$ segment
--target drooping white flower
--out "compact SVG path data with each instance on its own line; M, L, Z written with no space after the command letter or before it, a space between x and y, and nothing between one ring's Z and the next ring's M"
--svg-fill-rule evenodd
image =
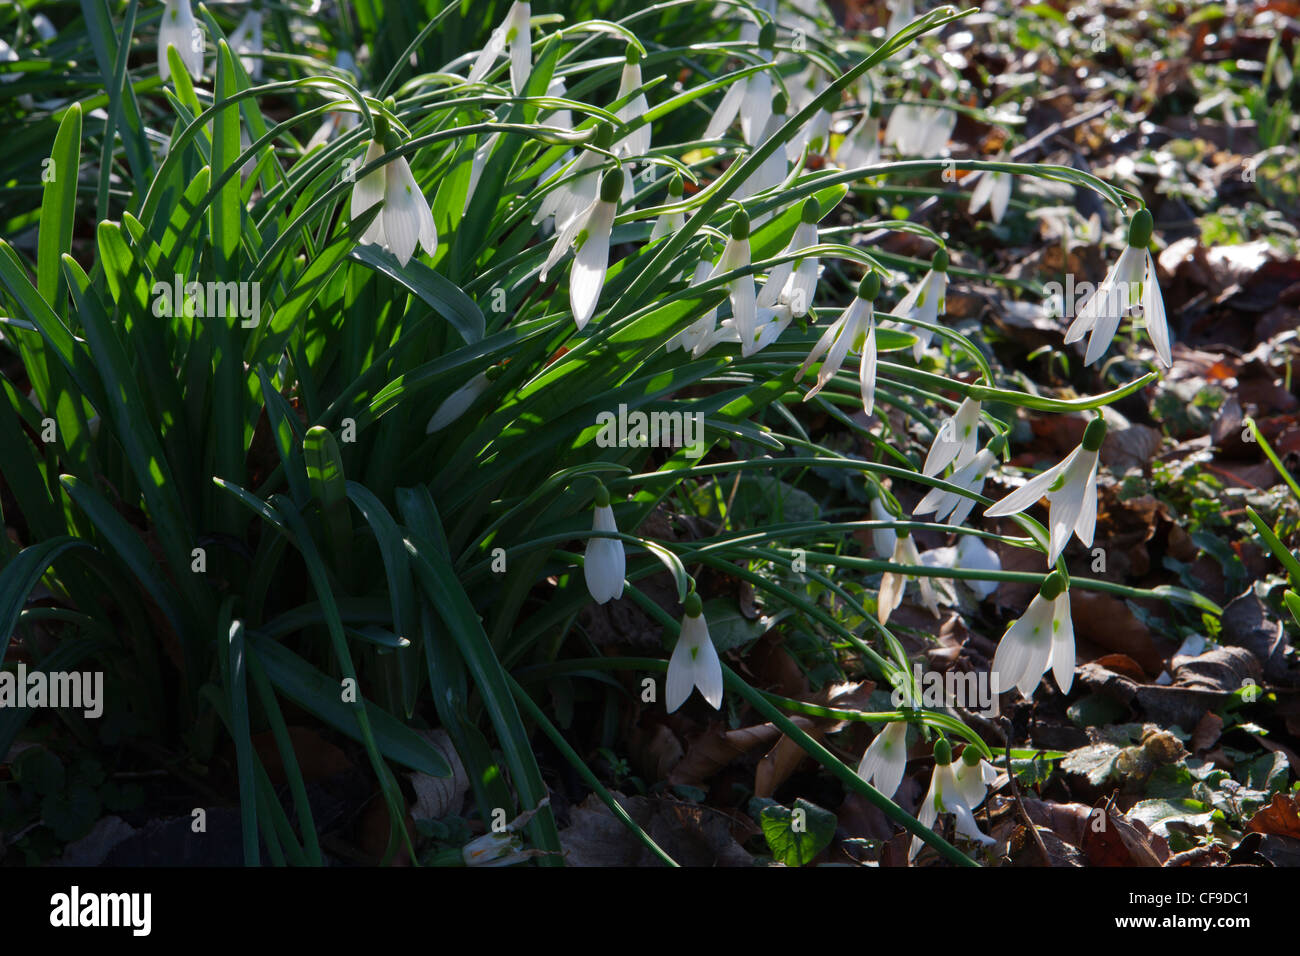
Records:
M933 256L931 269L927 271L919 283L913 286L895 308L895 314L913 325L912 331L916 338L913 348L914 358L919 362L934 335L933 330L913 323L920 321L933 325L938 322L938 317L946 310L946 298L948 255L944 249L939 249Z
M928 477L934 477L955 460L956 467L960 469L974 460L976 455L981 403L968 397L960 405L954 414L943 421L937 432L922 469L922 474Z
M890 723L876 735L865 752L857 770L858 776L870 783L886 797L892 798L901 784L907 761L907 721L898 720Z
M743 79L731 84L714 114L704 134L704 140L720 139L739 115L744 142L750 145L758 145L759 138L766 128L771 109L772 85L770 72L765 69L751 74ZM772 62L775 43L775 23L768 21L758 32L758 54L766 62Z
M775 342L792 321L793 317L788 305L778 304L772 308L756 308L755 313L755 330L753 336L752 354L755 354ZM712 334L704 351L720 343L741 343L741 337L733 316L723 320L716 331Z
M881 624L886 623L894 610L901 605L907 580L914 576L907 573L890 571L883 574L878 598L878 614ZM898 532L897 542L891 559L891 564L918 567L923 565L909 531ZM916 577L921 593L922 602L936 618L940 616L933 584L928 576L920 575Z
M804 402L813 397L838 373L850 349L860 354L859 383L865 414L869 415L873 412L877 357L873 301L879 290L879 276L874 272L869 272L860 283L857 295L833 324L827 328L796 374L795 381L800 380L812 364L825 357L818 374L816 385L805 395Z
M917 516L933 513L935 521L943 521L946 517L949 524L959 526L964 523L975 503L975 499L937 488L931 488L916 507L913 514ZM989 472L997 462L996 456L987 448L979 451L971 462L955 471L947 479L948 483L975 493L980 492Z
M685 610L677 643L670 658L666 682L666 706L669 713L677 710L690 696L693 689L698 688L705 700L716 709L720 709L723 695L723 677L720 660L709 633L699 596L693 590L685 599Z
M975 820L972 809L963 795L963 788L958 785L951 760L951 746L942 738L934 744L935 766L928 792L917 813L917 820L927 827L933 827L939 813L954 813L957 832L984 845L993 845L997 841L981 832ZM923 844L920 838L913 836L908 859L914 859Z
M403 267L409 262L418 244L431 256L437 249L437 234L430 206L415 180L405 157L396 157L381 167L357 179L352 190L351 217L354 221L366 210L382 200L384 206L363 235L361 241L380 245L392 253ZM381 158L397 146L396 138L390 133L386 118L379 115L376 119L376 134L367 147L364 164L369 164Z
M664 213L658 216L650 236L651 241L673 235L685 225L685 213L680 212ZM684 184L679 174L674 174L668 184L668 204L675 204L680 203L684 194Z
M586 549L584 563L584 574L590 595L599 604L622 598L626 569L625 551L621 540L607 537L592 537L589 541ZM593 530L601 532L617 532L616 521L611 507L609 493L601 483L596 491L593 521Z
M609 170L601 184L600 193L583 213L574 219L558 236L539 275L544 282L549 271L572 246L576 250L570 276L570 305L577 328L582 330L594 314L603 288L608 268L610 238L622 185L619 170Z
M1127 245L1105 279L1083 306L1066 333L1064 341L1071 344L1090 332L1084 365L1092 365L1106 352L1124 315L1138 308L1160 362L1167 368L1172 366L1170 339L1166 315L1157 279L1155 263L1148 249L1154 222L1149 210L1142 208L1135 213L1130 223Z
M892 527L882 527L871 530L873 548L878 557L884 560L888 560L893 556L897 542L897 534ZM869 509L872 518L879 522L891 522L896 520L896 516L890 513L884 504L883 495L877 493L872 496ZM868 494L876 490L874 486L868 485Z
M971 570L1001 571L1000 557L979 538L972 535L963 535L955 546L930 549L920 555L922 564L928 567ZM949 580L937 579L936 585L943 594L946 603L955 604L957 597L951 582L958 582L969 590L977 601L983 601L998 588L998 581L975 579L962 577Z
M640 64L641 52L636 46L628 44L617 99L632 97L615 113L623 124L630 124L644 118L649 111L647 99L640 90L643 84ZM651 130L649 122L643 122L616 142L613 148L615 155L623 159L645 155L651 149Z
M566 180L558 184L545 195L532 219L534 225L540 224L548 217L553 216L556 232L562 232L581 214L586 210L597 196L601 180L600 168L606 159L605 155L592 149L583 149L575 160L565 168L562 175ZM596 125L592 145L608 151L612 144L612 126L602 122Z
M901 104L893 108L885 131L886 142L892 143L902 155L925 157L937 156L945 150L956 124L956 115L953 111L940 107Z
M1051 669L1062 692L1067 694L1072 684L1074 665L1074 638L1067 584L1060 572L1054 571L1047 578L1023 615L1011 625L998 644L993 663L999 691L1007 691L1016 686L1026 698L1031 696L1047 670Z
M757 297L757 305L761 308L770 308L779 302L788 304L794 317L804 316L811 306L820 267L816 256L782 262L770 272L767 280ZM816 199L810 197L801 209L801 220L783 254L788 254L816 245L818 238L817 222L821 219L820 205Z
M240 56L242 66L251 78L259 80L263 77L263 35L262 12L258 7L248 12L229 36L229 47Z
M503 370L501 366L495 364L485 371L477 374L446 398L439 406L426 425L426 434L433 434L445 428L461 417L500 375Z
M532 69L531 36L530 28L531 6L529 2L513 2L504 20L492 33L488 43L479 54L469 72L468 81L472 83L481 81L508 47L511 64L511 81L513 93L519 94L523 92Z
M880 159L880 125L878 107L874 106L864 112L860 120L844 137L835 153L835 163L843 169L853 169L876 164Z
M759 330L755 288L752 273L731 280L728 285L734 327L739 336L743 356L748 357L758 351L757 334ZM739 209L732 218L729 238L711 274L710 279L751 265L749 235L750 227L748 214Z
M960 760L953 763L955 782L963 800L972 810L978 807L987 796L987 788L996 781L998 774L996 770L988 761L984 759L977 748L968 744L963 750Z
M1012 193L1013 177L1008 173L997 171L984 171L977 174L978 178L972 191L968 212L973 216L988 202L994 222L1001 223Z
M198 30L189 0L166 0L160 24L157 44L159 73L165 83L170 77L170 67L167 57L168 45L175 47L180 58L190 74L197 79L203 75L203 46L202 33Z
M987 509L985 513L987 517L1001 517L1023 512L1036 503L1045 495L1049 503L1049 541L1047 564L1050 568L1062 552L1073 532L1086 547L1091 546L1095 529L1097 506L1098 451L1105 437L1106 427L1104 420L1099 417L1088 423L1082 443L1061 462L1043 472Z

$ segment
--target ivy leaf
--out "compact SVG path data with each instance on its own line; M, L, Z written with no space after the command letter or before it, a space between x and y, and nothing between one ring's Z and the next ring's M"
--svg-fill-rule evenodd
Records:
M775 859L787 866L803 866L810 862L829 845L834 835L837 822L835 814L799 797L793 810L777 804L768 805L761 810L759 823Z

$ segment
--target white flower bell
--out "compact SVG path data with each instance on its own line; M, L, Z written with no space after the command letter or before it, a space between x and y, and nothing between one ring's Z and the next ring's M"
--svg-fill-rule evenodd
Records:
M666 683L666 705L668 712L676 711L689 697L693 689L698 688L705 699L713 708L720 709L723 695L723 677L720 660L709 634L699 595L693 591L684 599L685 611L678 640L670 659Z
M599 605L622 598L626 569L626 557L622 541L616 538L592 537L587 544L584 562L584 574L590 595ZM603 483L597 485L592 530L602 532L617 532L617 526L611 506L609 494Z
M1006 691L1016 686L1026 698L1031 696L1047 670L1051 669L1062 692L1067 694L1072 684L1075 659L1075 646L1067 583L1059 571L1053 571L1046 579L1021 618L1012 624L1000 641L995 654L993 665L999 691Z

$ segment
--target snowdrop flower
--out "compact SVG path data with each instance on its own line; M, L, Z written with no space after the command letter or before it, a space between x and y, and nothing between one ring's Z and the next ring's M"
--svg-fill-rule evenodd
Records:
M793 316L788 306L779 304L770 309L757 308L755 312L755 328L752 352L756 353L776 341L780 335L791 323ZM711 335L707 344L699 354L717 344L726 342L739 344L742 340L733 317L724 319L717 330Z
M759 307L768 308L780 302L787 303L793 315L799 317L807 314L813 298L819 271L819 261L816 256L783 262L776 266L771 272L756 300ZM810 196L801 209L801 220L783 254L789 254L816 245L818 240L817 224L821 217L820 203Z
M873 548L878 557L884 560L888 560L893 556L897 541L897 535L893 527L883 527L872 530L871 535ZM874 520L881 522L891 522L896 520L896 516L889 512L884 503L883 497L873 485L868 485L868 493L873 494L869 508L871 516Z
M948 254L943 248L934 253L931 268L898 304L894 312L908 322L918 321L933 324L937 324L939 315L945 311L948 261ZM933 336L933 330L914 324L913 332L916 338L913 348L914 359L920 360Z
M799 381L811 365L826 356L819 370L816 385L804 396L804 402L816 395L840 369L848 352L852 350L860 354L859 381L865 414L870 415L873 409L877 358L873 302L880 288L879 276L874 272L869 272L860 283L857 295L833 324L827 328L796 374L795 381Z
M669 352L679 348L693 353L693 357L697 358L704 354L712 344L710 340L716 326L717 309L714 308L670 339L666 347ZM699 285L707 281L713 269L712 256L706 256L696 265L691 285Z
M857 771L859 777L871 784L885 796L889 798L893 797L902 781L907 761L907 748L906 741L908 725L905 720L897 720L890 723L876 735L864 754Z
M901 605L906 581L914 575L890 571L883 574L878 599L878 615L881 624L885 624L892 613ZM891 561L893 565L921 566L922 562L909 532L901 531L898 535ZM917 576L923 603L936 618L940 616L933 585L929 576Z
M1144 208L1137 211L1130 222L1127 246L1099 287L1081 308L1079 314L1066 332L1064 340L1068 345L1090 333L1085 356L1085 365L1091 365L1104 354L1114 336L1123 315L1138 305L1153 345L1162 364L1167 368L1172 366L1169 332L1162 297L1158 284L1155 264L1148 248L1153 228L1153 220L1150 211Z
M409 262L418 244L431 256L437 248L437 232L428 202L415 180L405 157L397 157L382 167L356 180L352 192L351 217L354 221L367 209L382 201L383 208L362 236L361 242L380 245L392 253L403 267ZM367 147L364 164L371 164L399 146L384 115L375 115L375 135Z
M996 770L988 761L984 759L977 748L969 744L964 747L960 761L954 764L954 778L963 801L973 810L983 802L987 795L987 788L994 783L998 775Z
M443 401L428 422L426 428L426 434L436 433L459 419L504 371L502 365L493 365L483 372L477 374Z
M758 318L753 275L744 275L728 283L734 326L739 336L743 356L748 357L757 351ZM739 209L732 217L729 238L709 278L747 267L752 263L749 239L750 226L748 214Z
M974 461L976 455L981 403L968 397L960 405L952 416L944 420L937 432L922 469L922 474L928 477L934 477L955 460L958 470Z
M617 99L632 96L616 113L622 123L630 124L645 117L649 110L645 94L639 91L643 84L640 64L641 52L636 46L628 44ZM645 155L651 148L651 130L649 122L644 122L615 143L613 153L621 158Z
M198 31L189 0L166 0L165 6L160 23L157 45L160 78L165 82L170 78L170 67L167 56L167 46L174 46L188 72L197 79L203 75L202 35Z
M876 164L880 159L880 149L879 136L880 132L879 109L878 105L873 104L862 116L858 123L846 134L835 153L835 162L843 169L853 169Z
M589 540L585 553L584 574L589 592L597 604L604 604L613 599L620 599L623 593L625 574L625 553L622 541L614 538L594 537ZM596 488L593 531L618 532L610 502L610 496L602 482Z
M532 220L533 225L541 224L547 217L553 216L556 230L562 232L587 208L596 197L600 183L600 168L606 157L596 150L583 149L578 157L565 171L566 181L557 185L546 194ZM600 149L609 151L612 144L612 126L602 122L596 125L592 144Z
M462 849L462 860L468 866L501 867L511 865L546 853L537 849L524 849L522 838L517 834L537 812L549 804L549 797L545 797L535 808L524 813L506 825L503 831L492 830L470 841Z
M1062 461L1027 482L1021 487L985 510L987 517L1001 517L1021 513L1036 503L1046 494L1049 504L1049 523L1050 535L1047 559L1048 568L1054 565L1073 532L1085 546L1090 547L1094 536L1097 508L1098 451L1106 435L1106 423L1099 417L1088 423L1081 445Z
M934 746L935 767L928 792L917 814L917 820L927 827L933 827L939 813L951 813L955 815L957 832L984 845L993 845L996 841L979 830L971 807L963 795L963 788L957 783L951 760L951 745L941 737ZM923 844L919 837L913 837L908 860L914 859Z
M263 51L262 13L261 9L253 9L246 14L229 37L229 46L236 53L241 55L241 64L251 78L259 80L263 77L263 60L261 55Z
M705 131L704 140L721 139L736 117L740 118L743 140L750 145L758 145L758 138L766 128L771 109L772 91L771 75L765 68L739 81L732 83ZM763 25L758 36L759 56L766 62L772 62L776 36L775 24L770 21Z
M1053 571L1047 578L1021 618L1012 624L998 644L993 663L993 669L999 691L1007 691L1016 686L1026 698L1032 696L1046 670L1051 669L1062 693L1068 693L1072 683L1075 659L1073 628L1066 580L1059 571Z
M511 64L511 81L513 93L519 94L523 91L532 69L532 60L530 24L531 15L530 2L513 2L503 22L492 33L488 43L479 54L469 72L468 81L474 83L481 81L508 47Z
M622 187L619 170L609 170L600 185L600 194L581 215L572 220L557 238L539 276L544 283L549 271L572 246L576 249L570 277L570 305L577 328L582 330L594 314L605 280L608 267L610 237Z
M968 212L973 216L988 202L990 209L990 213L995 223L1002 221L1012 193L1013 177L1009 173L985 170L979 174L972 192Z
M886 127L885 136L886 141L895 145L901 154L925 157L936 156L946 148L956 123L956 115L953 111L940 107L932 107L903 104L893 108Z
M921 561L926 567L971 570L1001 571L1000 556L984 544L982 540L972 535L963 535L956 546L935 548L921 554ZM942 592L946 603L954 604L958 598L951 582L958 582L967 588L977 601L983 601L998 588L998 581L964 578L938 579L935 583Z
M664 213L657 218L650 236L651 241L672 235L683 227L685 222L685 213L680 212ZM668 184L668 204L680 203L684 194L684 185L680 174L674 174Z
M723 692L723 676L719 657L711 639L702 610L702 602L698 594L692 590L684 602L685 610L677 643L670 659L666 683L666 704L668 712L676 711L689 697L693 689L698 688L705 699L713 708L720 709Z
M962 526L976 503L974 499L938 488L931 488L915 508L913 514L917 516L933 513L935 522L946 520L953 526ZM988 473L998 461L993 452L986 448L980 450L970 463L958 469L947 478L947 482L973 493L979 493L982 489Z

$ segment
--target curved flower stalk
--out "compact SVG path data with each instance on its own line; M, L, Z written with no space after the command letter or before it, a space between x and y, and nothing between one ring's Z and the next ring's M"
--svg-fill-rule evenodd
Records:
M976 747L967 745L962 752L960 761L954 763L954 778L963 801L973 810L981 804L987 796L987 788L995 782L998 775L997 771L988 761L984 759Z
M477 374L445 399L438 407L426 426L426 434L433 434L445 428L461 417L504 371L502 365L493 365L483 372Z
M991 217L995 223L1000 223L1004 216L1012 193L1013 179L1011 174L998 171L984 171L976 174L978 178L972 191L969 206L969 213L973 216L988 203Z
M858 123L847 133L835 153L835 163L843 169L853 169L876 164L880 161L880 110L878 104L873 104L868 110L864 111Z
M437 249L437 232L428 202L415 180L405 157L397 157L382 167L367 174L356 181L352 190L351 217L354 221L367 209L382 201L385 205L363 235L360 241L379 245L392 253L403 267L409 262L418 244L431 256ZM380 114L375 116L375 136L368 145L364 161L367 166L398 147L399 143L386 118Z
M928 157L938 156L945 150L956 124L956 115L953 111L940 107L921 106L901 103L892 110L885 132L885 141L894 145L902 155Z
M527 2L513 2L504 20L492 33L488 43L479 54L469 71L468 82L475 83L481 81L500 57L508 50L511 64L511 83L513 92L518 95L523 92L532 69L531 34L531 5Z
M328 113L322 124L309 140L304 148L304 152L310 152L319 145L326 143L356 127L360 121L358 114L350 110L344 109ZM346 72L350 73L355 80L359 75L354 59L348 51L344 50L336 54L335 65ZM348 97L337 90L321 86L317 91L327 98L341 103L350 102Z
M1051 669L1062 694L1068 692L1072 684L1075 658L1073 629L1067 583L1060 571L1054 571L1047 578L1021 618L1012 624L1000 641L992 664L998 690L1003 691L1016 687L1027 698L1032 695L1047 670Z
M927 271L919 283L913 286L896 307L895 313L906 321L914 319L934 325L946 308L946 289L948 282L947 272L949 260L946 250L938 249L933 256L931 269ZM933 330L917 325L912 331L916 338L913 348L914 359L920 361L933 336Z
M702 609L702 602L698 594L693 591L687 595L679 637L670 659L666 682L666 706L669 713L674 712L690 697L692 690L697 688L712 708L720 709L723 695L723 677L720 660L709 633Z
M650 235L651 241L671 235L682 228L685 222L685 214L682 212L662 213L657 219ZM669 203L675 204L680 202L684 194L684 184L680 174L675 173L669 181L667 189Z
M732 84L724 96L705 131L704 140L714 140L722 137L739 115L743 140L751 146L758 145L758 138L766 128L771 109L772 85L770 72L765 69L754 73ZM765 61L771 63L776 39L775 24L769 21L758 30L758 54ZM742 39L746 38L742 28Z
M913 575L890 571L883 574L878 598L878 616L881 624L885 624L894 611L901 605L906 583ZM891 562L895 565L921 566L922 562L909 532L904 530L898 534ZM922 603L936 619L940 616L933 584L928 576L918 576L917 580L921 593Z
M1030 480L985 511L986 517L1001 517L1021 513L1036 503L1045 495L1049 503L1049 525L1050 535L1047 559L1048 568L1055 564L1073 532L1087 548L1092 545L1097 513L1097 495L1098 453L1106 433L1106 423L1099 417L1088 423L1081 445L1062 461Z
M857 770L858 776L874 786L886 797L892 798L901 784L907 763L907 721L897 720L890 723L876 735L866 750Z
M259 7L248 12L229 36L229 46L235 53L240 55L242 66L252 79L261 80L263 76L263 14Z
M921 561L927 567L972 570L1001 571L1000 557L979 538L972 535L962 535L955 546L931 549L921 554ZM962 578L953 580L968 588L977 601L983 601L998 589L998 581ZM941 578L937 585L944 591L947 603L952 604L956 602L956 592Z
M758 351L757 337L759 329L754 281L752 275L744 275L732 280L728 284L733 324L740 340L742 355L748 357ZM730 236L709 278L747 267L752 263L749 239L750 227L749 217L742 208L733 215L730 228Z
M1167 368L1172 366L1171 346L1165 310L1157 279L1155 263L1148 248L1153 230L1153 220L1150 211L1144 208L1135 213L1130 222L1127 245L1102 283L1082 306L1078 315L1067 331L1064 340L1068 345L1090 333L1085 356L1085 365L1091 365L1105 354L1125 313L1139 308L1153 346L1161 363Z
M859 381L865 414L871 415L874 405L877 358L873 302L880 289L879 275L870 271L860 283L857 294L841 315L822 335L796 374L795 381L799 381L811 366L825 355L826 357L819 370L816 384L804 397L804 402L815 396L839 370L850 350L860 354Z
M937 432L922 469L922 474L928 477L934 477L955 460L958 470L973 462L976 456L981 403L968 397L959 406L953 415L943 421Z
M594 537L589 540L585 553L584 574L589 592L598 605L622 598L626 569L626 558L622 540L614 538ZM618 532L616 521L610 503L610 496L603 483L598 483L595 495L595 505L593 519L593 530L601 532Z
M935 522L947 520L947 524L962 526L976 503L974 499L938 488L931 488L914 509L913 516L919 516L933 513ZM971 462L953 472L947 479L948 483L965 489L973 493L979 493L982 489L988 474L997 462L996 455L988 448L980 450Z
M997 841L981 832L975 820L972 808L963 795L963 789L957 782L951 760L951 745L942 737L936 743L934 749L935 766L929 790L917 813L917 819L927 827L933 827L939 813L954 813L957 832L985 846L993 845ZM919 837L913 837L909 853L909 860L914 859L923 844Z
M166 0L165 6L160 23L157 45L159 74L163 82L170 79L170 66L167 56L168 45L175 47L188 72L196 79L203 75L202 35L198 30L189 0Z
M793 316L800 317L806 314L811 306L820 269L818 257L810 257L782 262L772 270L756 301L759 308L770 308L779 303L787 304ZM801 208L801 220L783 254L790 254L815 245L818 240L817 224L821 218L820 203L811 196Z
M608 267L610 237L622 187L619 170L609 170L605 175L600 187L600 194L583 213L574 219L557 238L541 270L540 278L545 281L549 271L572 246L576 250L570 277L570 305L577 328L582 330L594 314L603 288Z
M606 158L603 154L594 150L583 149L570 166L566 168L563 174L568 180L559 184L545 195L532 220L533 225L540 224L549 217L553 217L556 231L562 232L584 211L597 196L601 180L600 169ZM611 149L613 130L608 123L600 122L596 126L592 144L604 150ZM550 177L543 176L542 182Z

